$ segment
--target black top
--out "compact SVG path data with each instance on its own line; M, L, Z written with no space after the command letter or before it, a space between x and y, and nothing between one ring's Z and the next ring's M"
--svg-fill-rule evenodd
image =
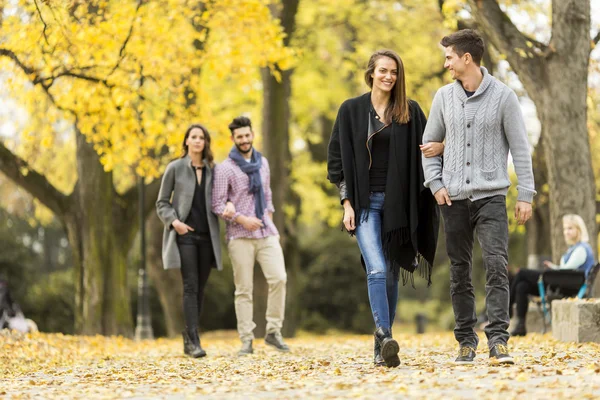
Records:
M466 95L468 98L472 96L473 94L474 96L475 91L467 91L467 90L463 88L463 91L464 89Z
M415 271L414 258L418 255L419 265L429 284L436 250L439 219L439 210L431 191L423 186L422 154L419 148L426 121L424 113L416 102L409 100L410 121L406 124L392 123L392 133L390 137L389 167L388 176L393 178L386 185L385 200L382 221L382 246L392 264L394 274L402 268L403 283L407 273ZM340 106L329 143L327 164L329 181L338 185L343 181L346 186L349 201L356 214L362 209L369 207L370 186L369 181L369 158L367 145L369 132L376 132L369 119L370 102L370 92L358 97L347 100ZM360 217L356 223L360 225Z
M375 134L372 139L372 143L371 156L372 160L371 167L369 171L369 184L371 192L385 192L389 160L389 153L390 139L392 128L391 124L389 124Z
M210 234L209 230L206 201L205 180L205 168L202 168L202 179L200 184L198 184L196 179L195 191L191 209L189 214L185 222L188 226L192 227L196 233L203 234ZM196 175L195 170L194 173Z

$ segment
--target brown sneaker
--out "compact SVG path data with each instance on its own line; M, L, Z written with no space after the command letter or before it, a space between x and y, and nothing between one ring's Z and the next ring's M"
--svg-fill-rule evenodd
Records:
M505 364L514 364L514 360L512 356L508 352L507 346L503 344L495 344L490 350L489 358L493 360L498 363Z
M461 346L463 347L460 347L458 356L455 360L454 363L460 365L470 365L474 364L474 359L476 356L476 352L474 348L466 346Z

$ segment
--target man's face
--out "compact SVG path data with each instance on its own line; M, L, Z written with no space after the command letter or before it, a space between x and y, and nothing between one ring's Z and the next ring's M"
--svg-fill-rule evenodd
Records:
M444 68L448 69L450 73L452 78L456 80L461 78L463 76L466 69L465 59L468 53L466 53L461 57L459 57L452 46L450 46L445 48L445 59Z
M232 136L232 140L240 153L246 154L252 150L253 137L254 137L253 133L250 127L242 127L234 130Z

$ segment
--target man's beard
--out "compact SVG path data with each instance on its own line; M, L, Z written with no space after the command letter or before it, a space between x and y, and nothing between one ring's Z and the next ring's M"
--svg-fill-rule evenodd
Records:
M252 143L249 143L250 146L249 146L247 150L243 150L241 146L242 145L235 145L237 149L240 153L245 154L249 153L252 149L253 148Z

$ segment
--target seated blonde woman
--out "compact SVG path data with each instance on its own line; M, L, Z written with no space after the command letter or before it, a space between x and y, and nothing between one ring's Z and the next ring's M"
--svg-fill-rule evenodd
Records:
M565 242L570 246L560 260L560 264L554 264L548 261L544 262L545 267L549 269L562 270L578 270L583 271L587 275L595 263L592 249L589 243L589 236L584 221L579 215L572 214L568 214L563 217L563 231ZM514 330L510 332L511 336L522 336L526 335L526 316L529 302L528 295L540 296L537 282L543 271L528 269L521 269L515 277L511 285L510 308L516 303L517 320L517 324Z

